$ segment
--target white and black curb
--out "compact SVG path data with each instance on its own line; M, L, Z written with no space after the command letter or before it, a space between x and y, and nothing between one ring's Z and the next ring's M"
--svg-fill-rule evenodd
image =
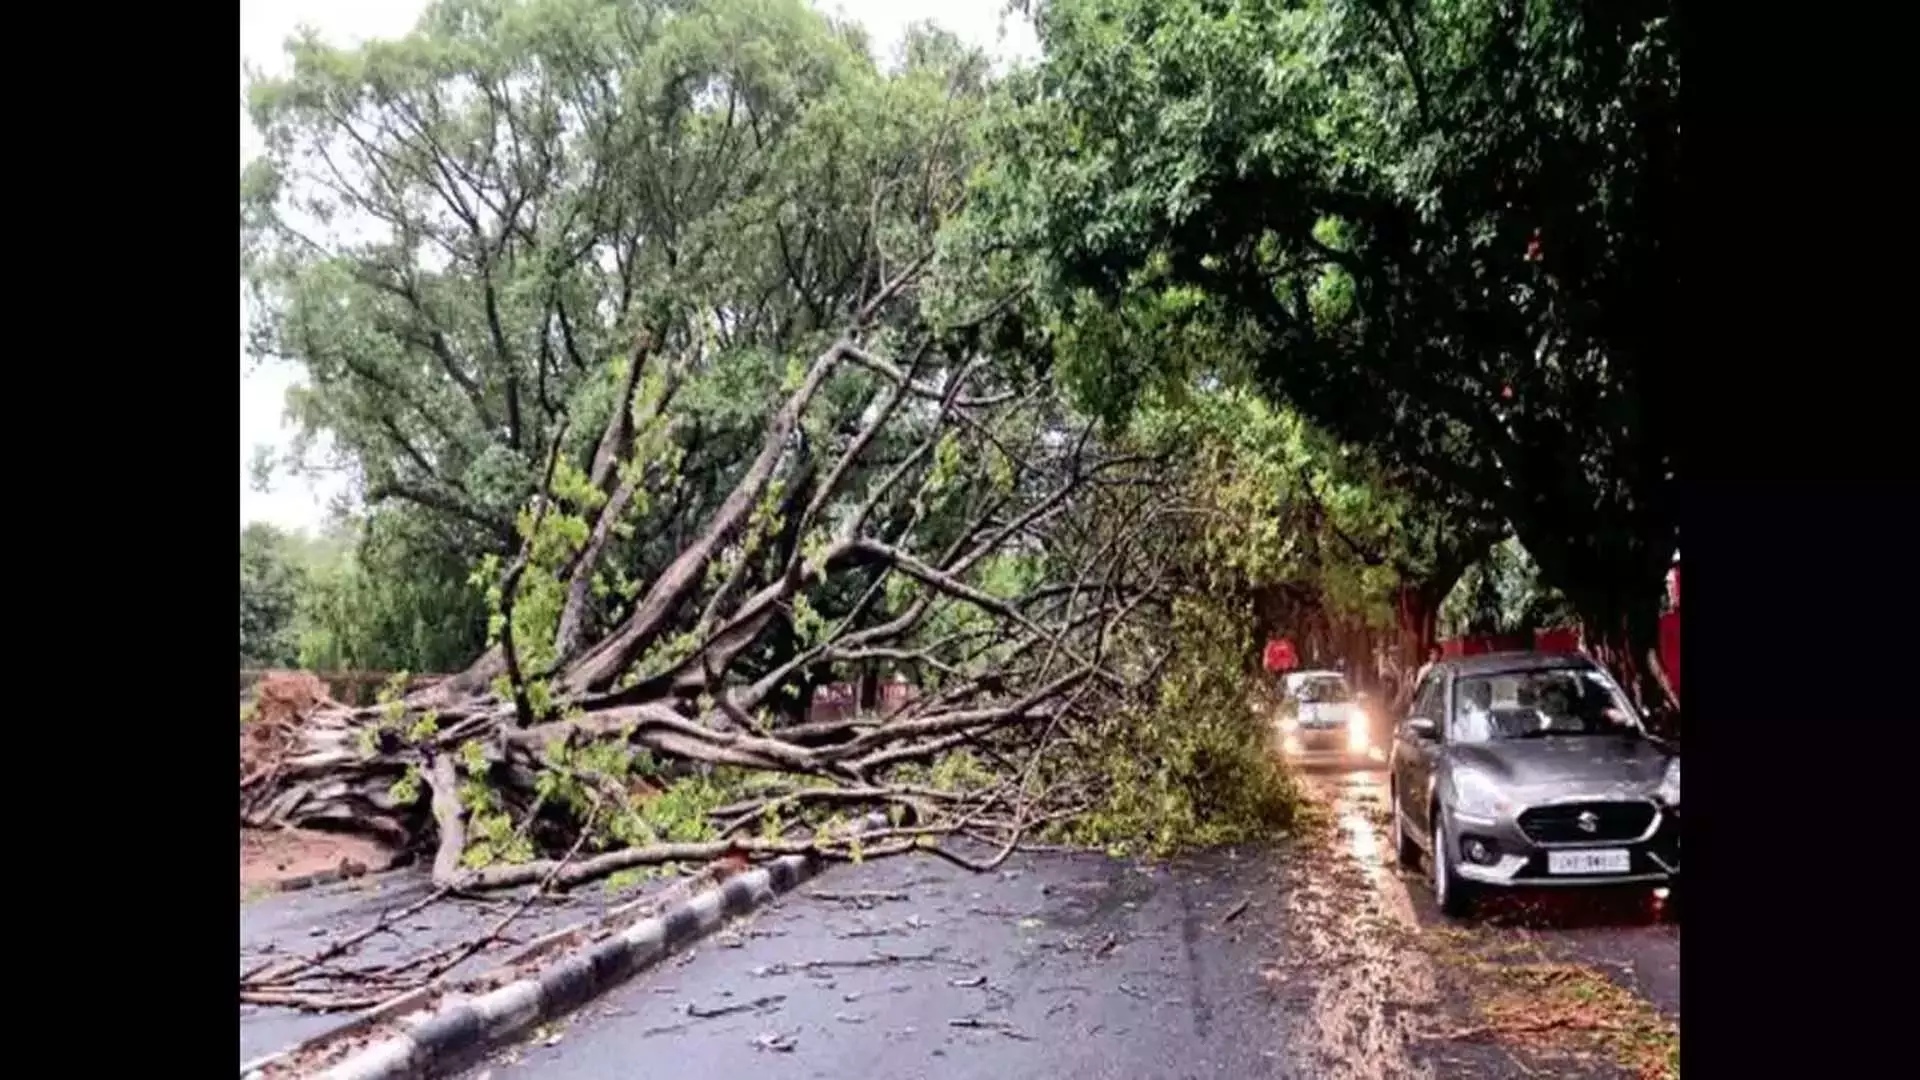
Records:
M636 923L620 933L571 954L532 977L519 980L476 997L450 997L429 1016L404 1024L403 1033L361 1050L320 1074L322 1080L394 1080L442 1075L474 1060L481 1052L524 1035L540 1023L564 1016L720 926L727 919L745 915L816 875L823 863L813 856L793 854L733 876L666 911ZM887 827L885 815L872 815L861 823L862 832Z

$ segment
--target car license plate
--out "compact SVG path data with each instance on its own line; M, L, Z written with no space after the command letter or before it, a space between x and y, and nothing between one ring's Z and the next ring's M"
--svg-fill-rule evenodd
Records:
M1603 849L1601 850L1549 851L1548 856L1548 870L1550 874L1624 874L1630 870L1629 851L1622 849Z

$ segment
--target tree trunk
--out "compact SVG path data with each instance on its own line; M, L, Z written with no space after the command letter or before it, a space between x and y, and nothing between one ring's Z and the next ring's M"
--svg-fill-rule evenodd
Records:
M1440 603L1453 584L1450 580L1443 589L1433 582L1417 586L1401 586L1396 597L1396 648L1400 682L1394 696L1396 712L1404 711L1411 702L1417 674L1427 661L1428 655L1437 642L1437 622Z

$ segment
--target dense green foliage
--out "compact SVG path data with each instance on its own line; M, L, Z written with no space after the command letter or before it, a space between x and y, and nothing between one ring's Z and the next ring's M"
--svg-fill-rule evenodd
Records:
M304 576L300 567L293 561L285 535L270 526L255 523L241 529L239 554L240 572L240 665L243 669L291 665L298 656L294 622Z
M627 370L650 356L672 356L672 374L647 389L672 414L635 465L646 473L611 540L617 572L595 580L588 629L616 624L738 479L797 363L855 300L877 289L874 265L899 267L944 218L971 154L985 63L938 32L913 36L902 71L881 73L856 32L789 0L617 3L606 0L455 0L434 5L408 38L343 51L310 39L293 43L291 77L254 83L251 108L269 151L245 170L242 203L243 266L256 301L255 349L300 363L308 379L291 404L305 434L300 456L325 444L358 476L364 499L469 568L517 549L545 447L561 439L561 487L579 494ZM817 443L843 432L865 396L846 382L828 390L837 409L806 432ZM523 642L553 632L558 610L552 595L525 599ZM544 524L563 533L597 508L576 504Z
M334 524L315 538L254 523L241 531L241 668L300 667L311 670L438 673L457 670L470 661L484 642L484 603L468 582L469 571L430 535L419 535L420 520L403 515L379 514Z
M1051 826L1074 839L1140 851L1252 837L1289 821L1294 796L1248 703L1258 634L1315 625L1397 636L1402 660L1416 661L1436 630L1510 630L1556 617L1562 595L1606 642L1641 643L1675 529L1664 344L1654 332L1673 277L1657 224L1675 181L1677 71L1664 3L1584 0L1055 0L1038 6L1044 61L1004 79L948 34L916 29L897 68L877 65L860 33L794 0L439 0L406 38L346 48L295 40L289 76L253 82L249 108L268 149L241 177L242 271L255 307L253 349L303 369L290 405L303 435L283 468L345 467L366 510L315 546L255 528L242 534L242 663L422 671L471 669L517 728L574 724L614 696L724 731L793 731L821 682L903 676L931 701L927 745L901 752L897 775L976 795L1004 782L1018 804L1077 799L1083 814ZM604 848L707 836L722 805L765 795L766 769L814 754L811 743L682 761L605 729L544 748L534 790L508 791L498 759L462 759L470 867L533 859L557 820ZM1057 680L1069 658L1101 695L1025 726L968 710ZM373 745L433 746L439 715L395 704L391 728L365 731ZM418 808L421 770L411 764L384 801ZM860 358L826 347L858 323Z
M1085 813L1062 824L1056 833L1066 840L1103 847L1111 852L1165 854L1188 846L1268 840L1293 823L1300 795L1274 748L1269 714L1248 708L1258 689L1245 657L1253 645L1249 607L1200 597L1178 603L1167 630L1179 646L1159 676L1159 693L1145 705L1111 712L1072 744L1070 770L1098 779Z
M1542 581L1539 568L1516 539L1510 538L1489 548L1483 557L1466 570L1440 607L1440 622L1443 637L1529 634L1536 630L1569 625L1576 619L1565 597Z
M1660 576L1675 544L1677 479L1668 390L1676 357L1663 326L1678 274L1664 228L1678 182L1678 64L1670 0L1430 0L1421 4L1365 0L1053 0L1039 9L1045 63L1021 89L1027 106L1000 130L989 191L1007 248L1036 254L1035 271L1069 322L1152 323L1172 312L1247 351L1239 370L1343 439L1371 448L1422 496L1506 520L1603 640L1650 641ZM1103 379L1117 393L1193 373L1186 353L1161 350Z

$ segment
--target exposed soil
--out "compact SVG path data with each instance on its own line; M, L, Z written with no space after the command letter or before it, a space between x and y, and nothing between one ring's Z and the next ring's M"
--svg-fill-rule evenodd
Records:
M393 860L394 851L367 838L294 829L260 830L240 829L240 890L242 900L281 885L332 870L350 877L387 868Z

